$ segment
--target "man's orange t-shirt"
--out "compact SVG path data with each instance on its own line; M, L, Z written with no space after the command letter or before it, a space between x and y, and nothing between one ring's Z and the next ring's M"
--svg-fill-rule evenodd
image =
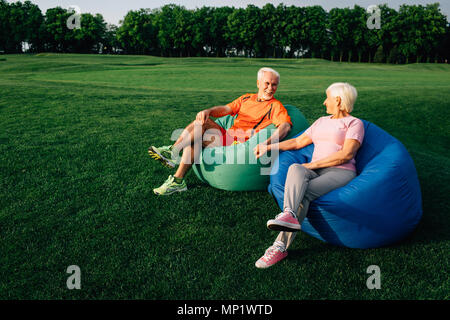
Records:
M227 130L231 136L241 136L244 131L247 139L260 130L272 124L273 124L277 127L281 124L285 122L289 123L292 127L291 119L287 111L280 101L274 98L266 101L257 101L258 95L256 94L245 94L227 105L232 109L232 115L237 115L231 128Z

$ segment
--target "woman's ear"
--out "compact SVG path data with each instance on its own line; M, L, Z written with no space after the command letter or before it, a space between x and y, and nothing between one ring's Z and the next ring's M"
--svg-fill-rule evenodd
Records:
M338 105L340 108L341 104L341 98L342 97L338 96L336 98L337 107Z

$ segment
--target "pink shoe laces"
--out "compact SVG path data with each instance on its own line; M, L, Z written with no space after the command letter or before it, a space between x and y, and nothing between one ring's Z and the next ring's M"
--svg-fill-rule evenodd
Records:
M270 246L266 251L263 257L262 256L262 260L266 262L266 263L270 262L273 258L277 256L278 252L285 252L280 247L276 246Z

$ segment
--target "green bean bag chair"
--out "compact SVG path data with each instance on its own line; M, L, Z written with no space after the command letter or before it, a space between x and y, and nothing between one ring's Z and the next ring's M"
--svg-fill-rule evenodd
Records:
M235 191L266 190L270 180L271 162L270 157L266 156L256 159L253 153L253 147L269 138L276 129L275 125L270 125L257 133L244 143L229 146L205 148L203 150L198 163L193 165L193 169L198 178L202 181L216 188L224 190ZM310 126L301 112L295 106L285 105L293 125L289 133L283 140L289 139ZM215 121L225 129L229 129L233 124L235 117L229 116L219 118Z

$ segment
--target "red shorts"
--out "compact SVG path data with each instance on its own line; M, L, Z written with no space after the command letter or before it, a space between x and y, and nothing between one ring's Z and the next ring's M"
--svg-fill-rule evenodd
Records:
M234 140L233 137L228 134L227 130L220 126L220 130L222 135L222 146L228 146L232 144Z
M229 146L233 144L236 141L240 143L242 143L248 140L248 137L245 137L245 139L230 135L227 130L220 126L220 130L222 135L222 146Z

